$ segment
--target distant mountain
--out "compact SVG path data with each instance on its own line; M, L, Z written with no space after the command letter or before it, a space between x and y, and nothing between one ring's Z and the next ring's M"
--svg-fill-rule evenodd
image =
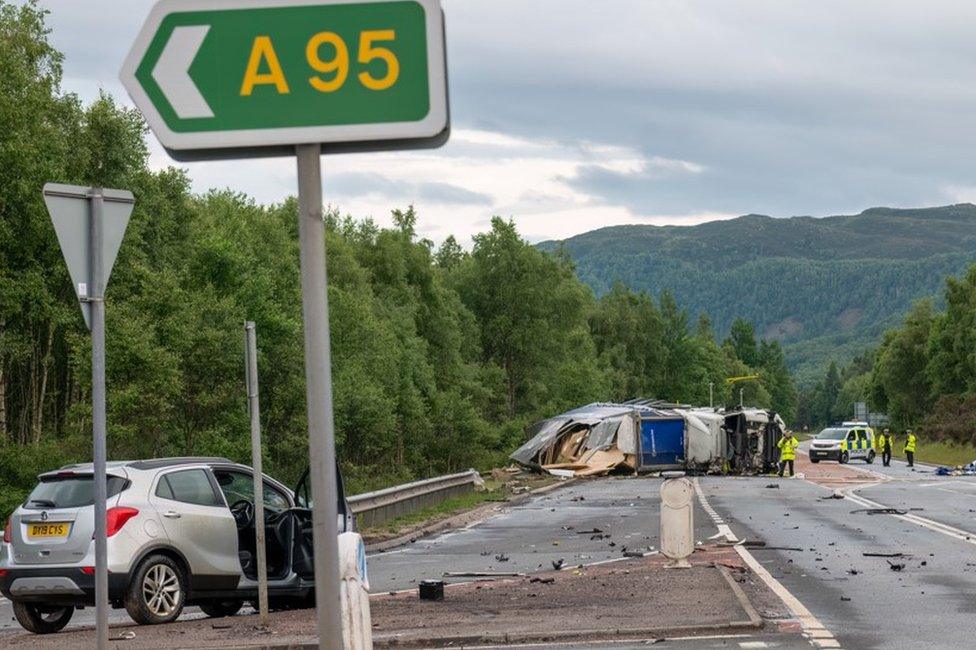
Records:
M941 293L946 276L962 273L976 258L976 205L967 204L915 209L874 208L850 216L774 218L752 214L729 220L710 222L695 226L664 226L634 225L602 228L561 241L545 241L538 246L550 251L562 246L577 263L579 276L599 294L619 280L632 288L657 294L670 288L680 304L693 314L706 313L723 336L736 315L752 319L760 335L781 340L801 384L819 377L830 359L842 361L876 342L885 329L895 324L914 301Z

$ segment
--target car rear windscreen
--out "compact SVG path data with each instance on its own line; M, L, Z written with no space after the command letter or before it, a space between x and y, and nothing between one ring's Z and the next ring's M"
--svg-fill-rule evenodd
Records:
M46 477L34 488L24 505L25 508L34 509L64 508L90 506L94 504L94 481L91 475L74 475ZM117 495L127 487L128 481L124 478L109 476L107 482L107 497L111 498Z

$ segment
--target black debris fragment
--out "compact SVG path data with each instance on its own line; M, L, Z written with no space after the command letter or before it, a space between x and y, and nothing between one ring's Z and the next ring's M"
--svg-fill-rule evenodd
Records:
M532 577L530 580L531 583L550 584L555 583L555 578L551 577Z
M436 580L423 580L419 583L418 590L419 598L422 600L434 600L439 601L444 599L444 582Z
M841 599L841 601L847 602L851 601L851 599L850 597L842 596Z
M554 570L559 570L563 567L564 563L564 559L560 557L560 559L552 561L552 565Z
M888 563L892 571L900 572L907 566L903 563L898 563L892 562L888 559Z
M892 515L905 515L909 511L895 508L868 508L864 509L859 509L851 511L851 514L859 514L861 513L871 515L887 514Z
M499 554L495 556L495 560L499 562L508 562L510 558L506 555L502 554Z
M780 488L780 484L776 483L766 484L765 488L770 489L778 489Z
M571 501L576 502L583 501L586 499L582 496L576 496L571 499Z
M575 532L580 535L589 534L591 535L604 533L601 529L593 527L595 528L584 530L579 530Z
M911 555L906 553L898 552L883 553L881 552L863 552L861 556L868 557L898 558L912 557Z

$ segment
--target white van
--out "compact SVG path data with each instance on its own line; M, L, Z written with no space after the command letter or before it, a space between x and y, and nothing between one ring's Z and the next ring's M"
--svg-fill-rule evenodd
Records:
M821 431L811 443L809 454L812 463L817 463L821 460L835 460L842 464L854 459L861 459L870 464L874 461L876 454L874 440L874 432L866 422L845 422L838 426L828 427Z

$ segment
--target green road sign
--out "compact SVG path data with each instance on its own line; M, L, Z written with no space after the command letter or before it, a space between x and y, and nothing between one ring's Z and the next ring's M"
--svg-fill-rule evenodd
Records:
M321 142L327 150L354 150L433 146L445 142L449 127L443 22L440 0L161 0L153 8L122 68L121 80L162 144L177 158L185 159L283 153L296 144Z

